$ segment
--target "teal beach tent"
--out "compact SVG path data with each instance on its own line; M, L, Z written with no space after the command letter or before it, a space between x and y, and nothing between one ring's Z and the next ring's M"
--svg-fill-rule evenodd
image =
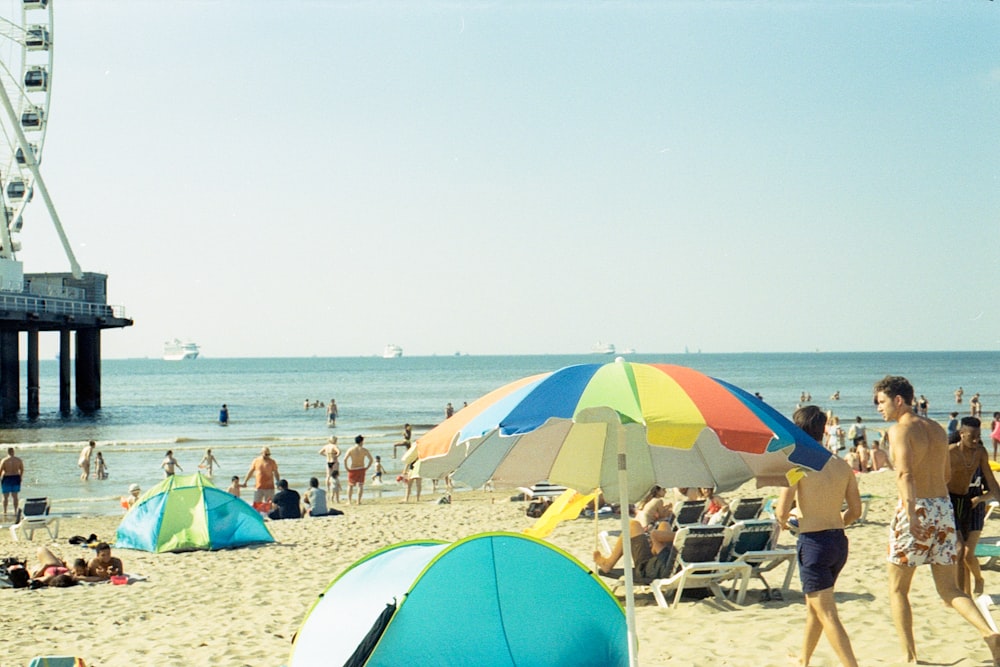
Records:
M414 666L468 665L487 666L537 665L628 665L625 616L621 605L596 575L572 556L543 541L514 533L485 533L450 543L432 541L401 543L367 555L338 576L311 608L298 632L288 663L289 667L317 667L321 665Z
M274 540L258 512L244 501L216 487L201 473L187 475L175 475L169 477L146 492L128 512L117 529L115 547L157 552L228 549L257 543L270 543Z

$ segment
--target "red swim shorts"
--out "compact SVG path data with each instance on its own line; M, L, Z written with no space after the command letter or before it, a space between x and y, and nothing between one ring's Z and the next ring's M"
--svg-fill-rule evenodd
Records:
M366 470L363 468L359 468L357 469L348 469L348 480L349 484L364 484Z

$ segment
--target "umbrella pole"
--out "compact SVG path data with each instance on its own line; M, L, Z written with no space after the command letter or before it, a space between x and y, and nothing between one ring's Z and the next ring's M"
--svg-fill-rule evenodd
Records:
M624 573L626 593L626 616L629 662L630 667L638 667L638 651L635 616L633 565L632 561L629 507L628 476L624 426L620 423L611 426L611 430L616 433L618 454L617 460L620 495L620 506Z

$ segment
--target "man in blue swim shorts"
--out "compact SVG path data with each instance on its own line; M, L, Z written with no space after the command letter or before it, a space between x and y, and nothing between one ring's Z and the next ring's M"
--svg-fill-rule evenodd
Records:
M7 456L0 460L0 489L3 499L3 515L7 514L9 498L13 499L13 511L16 516L19 506L19 493L24 469L22 460L15 456L14 447L8 447Z
M776 518L786 530L793 506L797 504L799 527L797 554L803 593L806 597L807 624L800 660L801 665L808 665L821 635L825 635L842 664L847 667L856 667L857 663L850 641L838 615L834 595L834 585L848 558L848 540L843 529L861 515L862 505L855 475L850 465L836 456L831 456L821 471L809 471L791 487L782 490L776 508ZM827 417L819 407L811 405L798 409L793 415L793 421L808 434L818 441L824 434ZM847 509L841 510L846 501Z
M993 631L970 597L963 592L957 582L957 544L954 516L948 490L950 460L947 433L938 423L914 413L912 408L914 389L907 379L897 376L887 376L874 385L876 407L886 421L894 423L887 433L900 496L896 513L890 524L888 567L891 611L907 663L917 663L913 627L913 616L908 595L917 566L929 563L937 592L942 600L978 630L989 648L993 665L1000 665L1000 634ZM962 651L965 656L973 657L969 651Z

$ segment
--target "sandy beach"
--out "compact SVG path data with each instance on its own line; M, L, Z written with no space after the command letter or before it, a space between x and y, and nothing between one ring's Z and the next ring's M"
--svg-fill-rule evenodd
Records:
M510 492L457 494L452 505L438 505L433 500L407 505L386 498L348 509L344 517L268 522L278 544L230 551L158 554L116 549L128 573L148 578L122 587L108 584L82 585L67 589L1 590L0 624L6 629L0 667L24 667L34 656L74 654L99 667L143 665L221 665L275 667L286 662L293 637L309 607L335 576L361 556L385 545L417 538L452 540L482 531L521 531L533 521L524 514L525 503L509 501ZM636 595L641 664L701 667L712 665L754 666L787 665L800 646L804 620L804 603L796 574L791 593L784 601L762 602L760 582L752 582L745 606L721 605L712 600L685 600L677 610L660 609L649 594ZM862 665L900 665L900 651L889 613L884 555L887 541L886 526L895 502L894 474L879 473L860 476L861 492L874 495L866 522L850 528L851 556L837 587L838 608ZM916 576L912 595L918 651L923 664L962 667L987 664L989 653L973 629L937 600L928 568ZM50 546L65 559L90 554L85 548L67 544L70 536L94 534L112 541L120 517L63 518L59 539ZM588 564L595 545L595 522L582 519L563 523L548 539ZM34 549L49 537L36 532L34 543L12 541L7 529L0 533L0 555L28 557L34 565ZM824 638L812 663L819 666L838 664ZM1000 603L1000 573L986 570L986 590ZM983 535L1000 535L1000 521L991 518ZM761 493L750 482L729 497ZM767 578L776 587L785 571L783 566ZM600 529L616 529L617 520L601 519ZM792 546L794 538L783 533L781 543ZM778 489L764 488L764 494L776 494Z

